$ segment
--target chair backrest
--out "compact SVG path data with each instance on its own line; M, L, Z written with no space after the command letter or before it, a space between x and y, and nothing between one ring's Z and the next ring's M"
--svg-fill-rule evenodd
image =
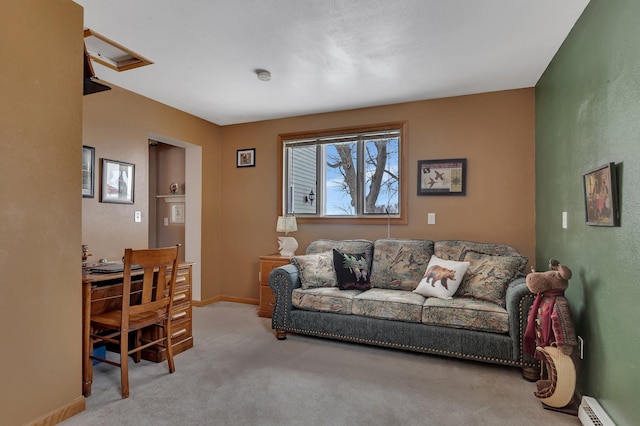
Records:
M125 249L122 309L122 324L125 325L129 316L144 312L148 312L164 310L168 313L172 308L178 264L180 244L172 247L153 249L134 250L129 248ZM142 279L142 287L140 291L135 297L131 297L132 271L132 265L138 265L143 272Z

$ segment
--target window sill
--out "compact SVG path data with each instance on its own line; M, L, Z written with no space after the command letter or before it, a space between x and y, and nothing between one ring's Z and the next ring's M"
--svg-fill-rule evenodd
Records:
M362 225L384 225L388 224L395 225L407 225L408 223L406 217L394 217L390 218L384 217L312 217L296 216L296 220L298 224L339 224Z

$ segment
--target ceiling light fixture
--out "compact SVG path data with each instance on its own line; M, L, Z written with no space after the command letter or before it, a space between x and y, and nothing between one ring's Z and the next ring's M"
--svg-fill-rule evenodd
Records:
M255 71L257 75L257 78L261 81L270 81L271 79L271 74L269 71L261 69L259 69Z

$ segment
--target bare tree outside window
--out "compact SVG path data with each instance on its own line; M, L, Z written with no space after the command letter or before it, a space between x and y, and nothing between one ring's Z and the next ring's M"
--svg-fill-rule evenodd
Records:
M316 136L303 133L298 139L283 139L283 209L296 215L317 218L365 219L384 218L388 220L399 220L402 224L406 219L406 214L401 211L406 188L401 170L403 122L397 128L387 125L378 129L371 127L349 133L321 133Z
M364 213L393 214L398 213L398 139L380 139L363 142L365 180ZM344 197L334 197L333 202L337 202L333 207L345 215L353 215L357 208L358 196L358 186L357 147L356 143L338 143L327 145L326 167L338 173L341 179L335 179L335 173L326 172L328 184L338 188Z
M365 213L379 213L394 214L398 213L398 189L399 185L398 166L398 138L392 139L382 139L365 142L365 164L366 188L368 188L365 199Z
M326 145L326 172L327 204L326 208L327 214L348 215L355 215L357 207L357 152L355 143L339 143Z

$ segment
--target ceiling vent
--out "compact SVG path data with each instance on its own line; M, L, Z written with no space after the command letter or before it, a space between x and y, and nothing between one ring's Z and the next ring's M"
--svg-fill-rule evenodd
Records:
M90 29L86 28L84 31L85 46L91 59L107 67L119 72L147 65L153 64L153 62L100 34Z

